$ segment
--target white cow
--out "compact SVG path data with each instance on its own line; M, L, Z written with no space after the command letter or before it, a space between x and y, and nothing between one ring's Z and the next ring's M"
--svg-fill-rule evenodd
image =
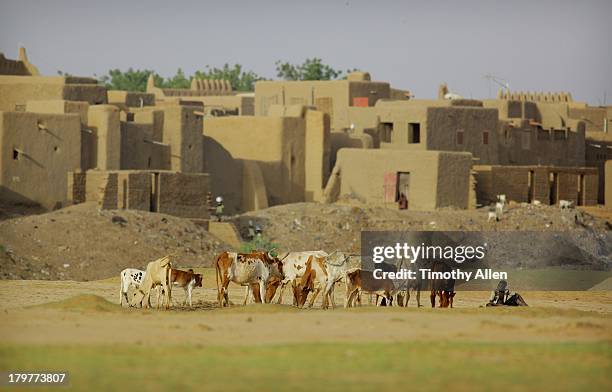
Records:
M325 258L325 263L327 270L327 281L324 294L328 295L330 299L332 308L336 307L334 299L334 288L336 283L344 282L347 285L347 272L349 269L349 260L351 255L341 252L334 252L326 257Z
M228 285L232 282L246 287L245 299L244 304L247 303L250 292L250 286L258 283L260 296L263 301L267 284L271 276L278 276L282 281L283 277L283 268L281 262L266 252L239 253L233 252L223 252L216 258L215 263L219 305L222 307L226 305L229 306Z
M320 250L318 251L289 252L279 257L282 262L284 278L279 289L279 296L277 301L278 305L282 303L283 295L286 288L287 284L291 283L293 286L297 280L303 276L306 266L306 262L310 256L323 257L328 256L327 252ZM296 303L295 296L294 298L294 306Z
M129 306L130 304L129 299L127 294L130 287L139 288L141 284L145 274L145 272L141 270L132 268L127 268L121 271L120 278L120 285L119 304L123 306L123 301L124 297L126 302Z
M333 309L335 305L333 293L335 284L342 281L347 282L346 277L348 269L348 260L350 256L340 252L335 252L325 257L310 256L306 264L305 272L294 287L294 297L296 298L298 307L304 306L309 293L314 292L307 306L312 307L319 293L323 291L323 300L322 307L326 308L329 300Z
M165 256L162 258L148 263L143 279L140 286L134 294L132 303L144 302L150 307L150 298L151 290L159 285L164 293L165 306L167 310L171 305L171 290L170 277L171 265L170 256ZM157 307L161 306L161 302L158 302ZM142 301L146 298L146 302Z
M563 200L559 200L559 205L560 209L569 209L573 207L573 201Z

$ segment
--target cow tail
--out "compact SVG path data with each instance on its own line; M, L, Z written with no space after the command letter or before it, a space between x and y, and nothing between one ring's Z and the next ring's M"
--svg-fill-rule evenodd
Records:
M123 299L123 287L124 275L123 270L122 273L120 275L120 286L119 301L119 305L122 305Z
M220 256L218 256L215 260L216 278L216 282L218 294L218 300L220 307L223 307L221 291L221 273L219 263Z
M166 305L167 309L169 309L171 305L171 278L172 264L170 263L169 262L166 275L167 291L169 291L165 294L167 294L168 302Z

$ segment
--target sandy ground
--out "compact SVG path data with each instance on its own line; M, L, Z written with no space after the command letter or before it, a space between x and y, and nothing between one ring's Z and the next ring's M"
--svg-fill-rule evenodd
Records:
M219 309L215 304L216 291L210 287L210 276L205 282L205 288L194 291L194 308L190 309L181 306L183 292L175 290L173 294L176 306L172 311L164 311L122 308L117 304L119 284L115 279L91 282L53 281L0 281L0 293L3 321L0 325L0 344L105 344L122 343L149 344L244 345L325 342L461 341L564 342L612 341L612 291L566 292L522 292L530 306L526 308L480 308L488 297L488 292L458 292L454 309L417 308L413 298L408 308L367 306L351 309L297 309L288 305L250 305ZM229 286L232 303L241 303L244 292L240 286ZM336 290L336 304L342 304L343 294ZM423 292L422 303L427 304L427 295Z

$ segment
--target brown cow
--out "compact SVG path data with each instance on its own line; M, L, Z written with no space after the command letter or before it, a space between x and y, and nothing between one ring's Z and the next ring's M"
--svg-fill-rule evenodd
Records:
M259 300L266 297L265 292L268 282L274 277L283 280L282 267L282 263L276 258L272 256L267 252L238 253L232 252L223 252L217 256L215 261L216 275L218 294L218 300L220 307L229 306L229 297L227 291L230 281L246 287L245 299L244 303L246 304L250 291L250 287L255 284L259 286Z
M326 287L328 280L328 273L324 257L309 256L303 275L299 279L297 284L293 286L294 296L298 307L303 307L310 292L314 292L309 303L308 307L312 307L319 293L323 291L324 293L322 305L322 309L327 309L329 295L326 291Z
M202 281L203 275L194 273L193 269L189 269L188 271L184 271L176 269L171 269L170 279L170 283L176 286L182 287L185 292L185 298L184 305L188 300L190 308L192 305L192 292L195 287L202 287Z
M431 292L430 297L432 308L435 308L436 296L438 296L440 300L439 307L444 308L448 307L453 308L453 301L455 294L454 288L456 279L450 278L448 279L431 279L429 283ZM451 271L451 268L442 262L435 262L432 268L432 272L447 272Z
M393 281L390 279L378 279L374 278L373 271L368 271L359 269L355 269L346 273L347 285L347 289L345 301L345 307L351 307L355 305L355 302L361 303L360 296L362 292L373 294L375 294L377 298L376 303L378 307L378 298L379 296L384 298L387 305L390 306L393 301L393 296L396 292L396 288Z
M278 288L281 284L282 280L274 276L271 276L267 284L264 301L266 303L270 303L274 297L276 292ZM261 299L259 291L259 285L256 283L251 284L251 293L256 303L261 303Z

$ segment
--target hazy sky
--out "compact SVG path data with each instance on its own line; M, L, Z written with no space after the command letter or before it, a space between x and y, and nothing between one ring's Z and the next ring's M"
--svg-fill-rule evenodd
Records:
M419 98L435 97L440 81L446 81L453 92L476 98L489 96L489 84L483 75L490 73L508 80L513 90L571 91L575 100L585 100L593 104L601 104L606 90L608 104L612 103L612 1L536 1L427 1L319 0L183 1L177 0L153 1L66 1L0 0L0 51L15 59L19 44L26 46L30 59L44 74L55 75L58 70L81 76L101 75L111 68L125 69L129 67L152 69L165 76L172 75L179 66L188 74L207 65L220 66L227 62L239 63L265 77L276 78L274 62L279 59L297 62L316 56L338 69L356 68L369 71L375 80L390 81L394 87L409 89ZM491 91L494 95L498 86L492 85Z

